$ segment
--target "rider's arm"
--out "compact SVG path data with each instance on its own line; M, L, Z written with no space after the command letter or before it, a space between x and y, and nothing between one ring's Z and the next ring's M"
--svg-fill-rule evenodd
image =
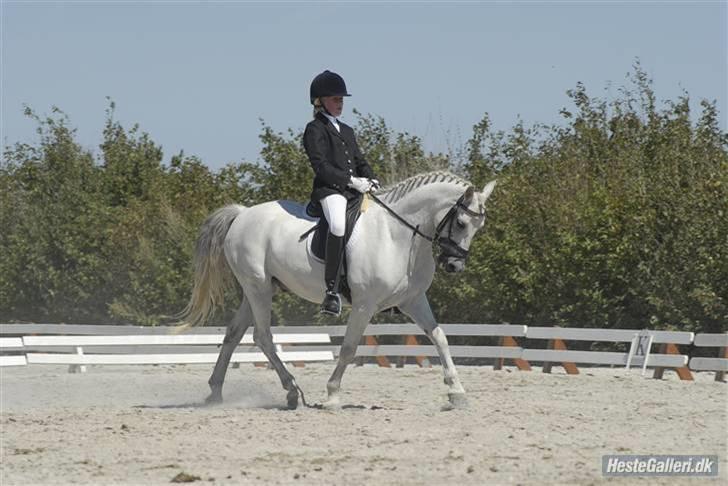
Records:
M359 148L358 144L354 138L353 148L354 152L354 158L356 166L356 171L358 176L363 177L370 179L377 179L371 167L365 159Z

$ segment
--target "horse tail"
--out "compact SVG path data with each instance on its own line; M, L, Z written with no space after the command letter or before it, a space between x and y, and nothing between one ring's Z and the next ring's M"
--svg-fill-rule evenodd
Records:
M230 227L235 219L246 207L239 205L228 205L213 212L205 221L202 226L198 237L193 261L194 271L194 283L190 300L185 309L178 315L179 321L178 332L205 323L213 314L217 306L223 304L225 291L234 281L232 273L228 265L224 252L224 242Z

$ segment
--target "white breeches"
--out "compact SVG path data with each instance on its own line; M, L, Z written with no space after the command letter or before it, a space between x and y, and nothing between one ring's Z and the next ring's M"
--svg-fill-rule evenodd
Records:
M324 215L329 225L330 232L335 236L343 237L345 233L345 221L347 205L347 200L342 194L332 194L320 200Z

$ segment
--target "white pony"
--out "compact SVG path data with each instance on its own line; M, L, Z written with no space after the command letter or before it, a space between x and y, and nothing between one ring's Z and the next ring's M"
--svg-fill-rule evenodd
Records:
M433 242L438 244L441 250L439 261L449 273L462 271L472 239L485 220L485 204L496 183L492 181L479 193L465 180L447 172L432 172L411 177L383 191L379 197L392 211L378 204L370 204L357 223L347 247L348 284L351 291L351 311L337 365L327 384L328 398L323 406L336 407L341 403L339 395L341 380L347 366L354 360L357 346L370 319L381 310L397 307L421 327L438 350L451 406L465 406L465 393L452 360L446 337L434 318L425 293L432 283L436 267L433 251ZM230 270L244 291L243 301L229 324L217 362L209 382L211 392L206 402L222 402L222 387L231 356L249 326L254 323L254 340L276 371L287 394L288 408L297 408L300 390L290 372L276 354L270 328L272 297L277 290L290 291L313 303L320 303L324 292L324 264L312 256L306 242L298 240L316 221L306 216L302 205L288 201L272 201L251 207L231 205L221 208L209 216L201 228L194 259L194 285L190 301L183 314L188 327L204 323L222 301Z

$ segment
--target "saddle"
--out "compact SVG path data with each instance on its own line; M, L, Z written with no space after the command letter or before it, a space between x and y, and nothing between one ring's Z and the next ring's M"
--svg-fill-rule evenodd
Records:
M329 224L324 216L321 205L310 201L306 207L306 214L311 217L319 218L319 223L304 233L299 237L299 241L304 241L313 231L311 246L311 250L314 256L321 261L325 260L325 253L326 241L329 230ZM346 221L346 226L344 238L344 248L347 245L356 223L360 217L363 198L362 194L357 197L347 200ZM346 251L344 251L342 265L341 265L340 288L341 295L351 303L351 293L347 279L347 264Z

